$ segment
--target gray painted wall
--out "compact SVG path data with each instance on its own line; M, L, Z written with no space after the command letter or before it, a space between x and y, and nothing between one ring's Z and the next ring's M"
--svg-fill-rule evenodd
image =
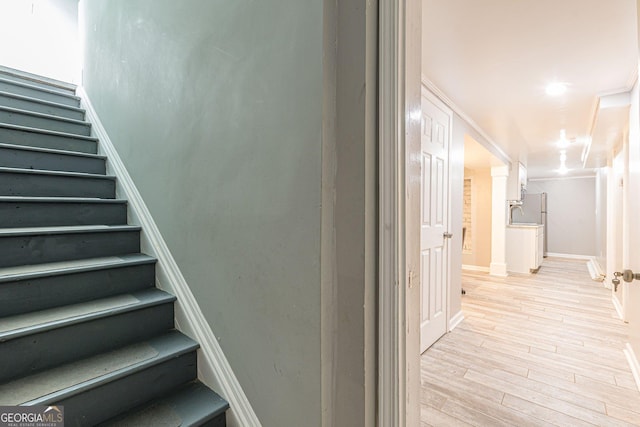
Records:
M376 4L365 0L346 2L280 0L268 2L238 1L81 0L84 43L84 87L190 286L257 415L265 426L369 425L375 414L376 342L376 184Z
M596 184L595 177L586 177L588 178L544 180L529 181L527 187L527 193L537 193L544 192L548 193L548 212L547 216L548 226L548 252L564 254L592 256L596 256Z
M320 425L320 293L322 78L322 1L221 2L195 1L84 1L85 40L84 86L170 248L263 425Z

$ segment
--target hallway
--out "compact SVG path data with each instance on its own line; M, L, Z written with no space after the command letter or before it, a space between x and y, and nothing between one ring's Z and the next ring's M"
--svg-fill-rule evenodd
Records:
M590 425L613 426L640 425L640 396L623 351L627 338L627 325L618 319L611 301L611 292L590 279L585 261L546 258L538 274L529 276L515 275L504 278L491 277L484 273L463 272L462 286L466 291L462 304L465 320L452 332L433 345L421 358L422 381L421 412L422 426L483 426L498 425L539 426L543 425L574 426Z

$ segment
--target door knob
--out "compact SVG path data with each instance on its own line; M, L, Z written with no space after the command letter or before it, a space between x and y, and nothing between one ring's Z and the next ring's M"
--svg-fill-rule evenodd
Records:
M614 286L614 291L617 292L617 288L620 283L620 276L626 282L631 282L634 280L640 280L640 273L634 273L631 269L627 269L622 272L614 272L614 279L611 281Z
M622 272L622 277L625 282L631 282L634 280L640 280L640 273L634 273L631 269L627 269Z
M622 279L626 282L631 282L634 280L640 280L640 273L634 273L631 269L627 269L622 272L614 272L614 276L617 278L618 277L622 277Z
M447 239L451 239L453 236L453 234L448 232L444 232L443 234L443 238Z

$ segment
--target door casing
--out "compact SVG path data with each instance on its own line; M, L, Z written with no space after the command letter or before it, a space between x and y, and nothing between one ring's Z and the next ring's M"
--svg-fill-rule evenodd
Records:
M418 426L420 422L420 372L419 341L420 333L419 274L420 158L421 80L421 32L422 1L380 0L379 5L379 263L379 291L378 406L378 426Z

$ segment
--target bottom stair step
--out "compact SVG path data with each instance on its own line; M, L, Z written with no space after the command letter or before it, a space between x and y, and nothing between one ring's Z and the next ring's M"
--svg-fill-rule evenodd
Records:
M196 381L185 386L170 394L131 411L105 423L101 426L118 427L126 427L137 426L141 427L152 426L177 427L199 426L222 427L226 426L225 411L230 407L224 399L201 383Z
M164 335L116 350L71 363L33 375L0 385L0 405L61 405L65 407L65 424L74 426L96 425L122 413L165 395L176 388L195 380L197 374L196 351L199 344L177 331L172 331Z
M82 303L8 317L0 319L0 382L7 381L42 371L138 342L147 340L173 328L175 297L156 288L151 288L130 294L124 294Z

